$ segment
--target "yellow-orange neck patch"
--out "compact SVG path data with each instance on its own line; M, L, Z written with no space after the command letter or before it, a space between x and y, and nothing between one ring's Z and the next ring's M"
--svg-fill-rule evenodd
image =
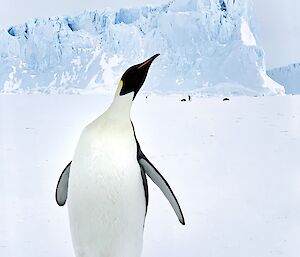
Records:
M123 81L121 80L120 79L119 85L120 91L122 89L123 85Z

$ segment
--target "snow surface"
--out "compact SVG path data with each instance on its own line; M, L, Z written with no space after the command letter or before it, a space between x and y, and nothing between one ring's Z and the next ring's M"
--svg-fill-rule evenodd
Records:
M268 76L279 83L284 86L287 94L300 94L300 63L295 63L297 64L293 64L286 66L272 69L267 71Z
M0 30L0 93L75 93L113 91L123 73L129 66L143 61L147 58L157 53L162 54L151 68L152 76L147 79L148 90L163 93L192 91L206 95L216 92L215 87L230 85L225 91L232 95L271 95L284 94L284 88L266 77L264 62L264 51L258 46L250 28L251 14L246 0L235 1L211 0L192 0L188 1L173 1L157 7L146 7L114 10L92 11L87 11L75 17L51 17L47 19L33 19L23 24Z
M231 257L299 257L300 219L300 96L270 97L231 97L229 101L222 102L222 98L192 98L192 102L180 102L180 96L155 96L149 95L147 100L143 94L137 96L132 112L132 118L135 125L137 136L144 152L168 180L177 196L185 215L186 226L180 225L170 206L159 190L150 183L150 203L146 220L143 257L157 256L188 257L194 256ZM73 256L66 208L57 207L54 196L56 184L62 170L72 157L75 146L82 128L106 109L114 96L107 94L103 94L74 96L16 95L0 96L0 256L7 257L60 257Z

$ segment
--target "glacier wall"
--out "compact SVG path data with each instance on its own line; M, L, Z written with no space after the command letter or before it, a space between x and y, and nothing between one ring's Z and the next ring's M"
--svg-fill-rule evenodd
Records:
M295 63L297 64L292 64L287 66L271 69L267 71L267 73L271 78L279 83L285 87L285 90L287 94L300 94L300 63Z
M156 53L162 54L151 67L144 90L163 93L182 92L191 92L202 95L271 95L284 93L283 87L271 80L266 74L264 64L264 51L258 47L249 27L251 17L246 0L201 0L179 1L175 0L158 7L146 7L116 10L87 11L75 17L51 17L47 19L34 19L21 25L13 26L6 30L0 29L0 93L40 92L45 93L78 93L114 91L120 77L128 67L141 61Z

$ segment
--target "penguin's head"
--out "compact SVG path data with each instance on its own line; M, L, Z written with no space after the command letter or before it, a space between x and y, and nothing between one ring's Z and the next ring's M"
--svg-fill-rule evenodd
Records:
M133 92L133 96L132 100L133 100L142 86L146 78L149 69L154 59L159 56L159 54L155 54L155 55L143 62L139 64L133 66L127 69L123 75L121 79L119 84L119 88L118 92L119 96L123 96Z

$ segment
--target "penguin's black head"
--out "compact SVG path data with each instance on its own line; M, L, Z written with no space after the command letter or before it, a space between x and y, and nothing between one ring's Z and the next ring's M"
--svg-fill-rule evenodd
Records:
M126 70L121 79L120 84L121 88L120 92L120 96L125 95L128 93L134 92L134 95L133 100L142 86L146 78L149 69L151 64L155 58L159 56L159 54L156 54L142 63L135 65Z

